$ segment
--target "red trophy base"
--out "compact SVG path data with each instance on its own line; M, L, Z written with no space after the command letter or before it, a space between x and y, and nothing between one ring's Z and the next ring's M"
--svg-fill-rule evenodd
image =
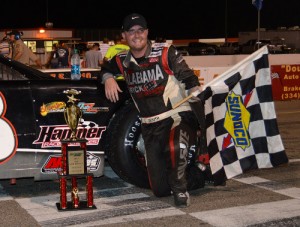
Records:
M69 140L61 141L62 145L62 171L58 173L59 180L60 184L60 202L56 204L58 211L76 210L97 209L94 204L93 197L93 173L87 173L86 160L86 140L81 140L73 141ZM80 200L78 187L77 180L79 178L83 178L86 177L86 200ZM67 201L67 180L71 179L71 201ZM80 144L80 148L73 148L71 145L75 142Z
M80 210L84 210L97 209L97 208L94 204L93 207L87 207L87 201L82 201L80 202L80 206L78 208L74 208L73 205L73 204L70 200L69 202L68 200L67 205L65 209L61 209L60 205L61 205L60 203L56 203L56 208L57 206L58 211L68 211L72 210L73 211Z
M93 174L84 174L86 175L69 176L59 175L60 187L60 202L56 203L56 206L59 211L78 210L97 209L93 201L93 183L92 185L93 178ZM77 177L86 177L86 200L80 200L78 193L77 182ZM71 179L72 184L72 188L71 195L72 200L70 201L67 200L67 179Z

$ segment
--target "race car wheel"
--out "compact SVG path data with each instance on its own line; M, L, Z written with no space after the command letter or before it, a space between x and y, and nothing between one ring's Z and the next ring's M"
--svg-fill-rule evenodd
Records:
M119 110L112 119L108 126L105 147L105 152L109 163L111 167L118 176L122 179L129 183L142 188L150 188L144 156L145 152L143 141L141 134L141 123L139 118L138 113L133 103L129 103Z

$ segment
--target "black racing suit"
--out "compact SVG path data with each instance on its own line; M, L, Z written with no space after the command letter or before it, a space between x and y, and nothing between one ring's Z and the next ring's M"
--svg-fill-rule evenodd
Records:
M149 41L147 50L144 58L136 59L131 55L130 51L126 51L118 54L108 62L103 65L100 75L103 83L108 78L120 73L124 75L130 93L142 119L146 119L169 111L173 109L174 105L186 97L186 91L196 86L200 85L197 77L194 73L188 66L182 56L178 54L174 46L164 43L157 43L151 44ZM196 119L190 108L189 102L185 102L177 108L172 111L172 115L162 120L153 119L150 123L142 123L142 135L145 143L147 167L149 179L152 191L157 196L165 196L170 194L171 190L175 193L184 192L187 190L186 170L188 159L188 151L192 145L197 144L197 132L198 124Z

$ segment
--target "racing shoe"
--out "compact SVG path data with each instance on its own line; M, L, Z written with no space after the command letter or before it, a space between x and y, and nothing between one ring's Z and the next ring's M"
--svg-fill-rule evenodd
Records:
M188 191L195 190L201 188L203 188L205 185L205 176L204 172L200 169L199 168L199 167L195 165L191 165L187 168L186 172L187 178L187 189Z
M196 165L198 169L202 171L204 177L205 183L205 184L212 185L214 184L214 180L211 172L210 166L201 162L197 162Z
M178 193L174 193L174 201L176 206L180 208L184 208L189 206L190 204L190 200L189 193L187 192L183 193L182 192Z

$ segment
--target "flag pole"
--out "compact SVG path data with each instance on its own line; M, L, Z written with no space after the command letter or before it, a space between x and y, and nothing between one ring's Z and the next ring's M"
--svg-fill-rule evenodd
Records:
M261 48L260 47L260 13L262 6L262 4L263 0L252 0L252 4L257 8L257 49Z
M258 19L257 34L257 40L258 50L260 47L260 9L258 9Z
M177 108L179 106L193 97L197 97L201 92L200 90L197 90L195 91L185 98L178 102L173 106L173 109Z

